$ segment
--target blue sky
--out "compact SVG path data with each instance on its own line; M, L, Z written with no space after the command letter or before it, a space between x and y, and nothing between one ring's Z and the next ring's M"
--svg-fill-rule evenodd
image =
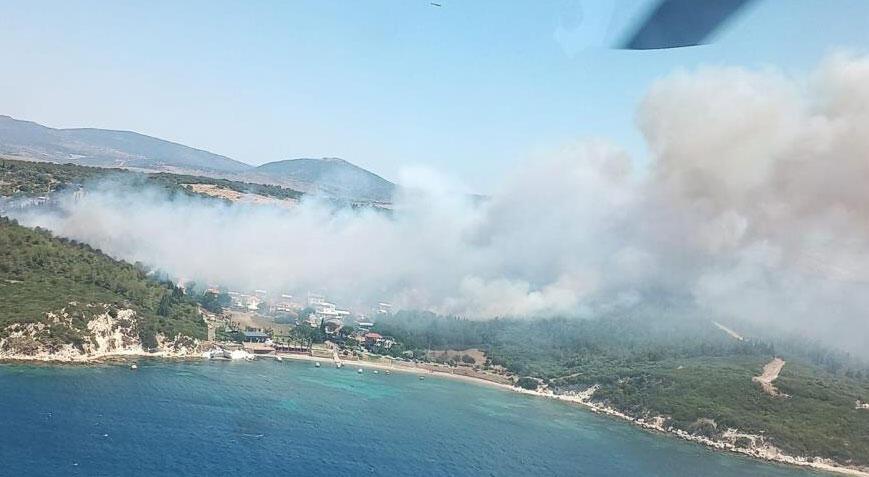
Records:
M710 64L777 67L798 76L812 69L825 54L840 48L869 54L869 1L758 0L723 31L712 46L663 51L617 51L602 46L623 32L624 25L650 5L646 0L590 1L441 1L443 8L432 7L427 0L314 0L290 2L0 2L0 113L57 127L96 127L133 130L216 152L253 164L296 157L340 156L394 180L403 165L426 165L455 178L477 191L486 192L518 161L586 137L606 137L622 145L642 164L646 151L634 123L635 106L650 84L675 69Z

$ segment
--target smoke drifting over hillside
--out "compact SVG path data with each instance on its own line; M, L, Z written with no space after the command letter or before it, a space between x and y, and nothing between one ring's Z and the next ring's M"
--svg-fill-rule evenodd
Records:
M259 206L231 206L195 199L170 201L156 191L132 191L108 185L76 202L69 200L63 214L28 217L24 221L90 243L117 257L147 263L188 279L233 287L278 290L321 290L346 300L392 300L397 306L429 309L475 317L585 315L637 303L656 293L688 295L710 319L734 316L762 323L775 322L837 341L856 350L869 336L869 59L839 55L826 60L808 80L789 78L778 72L716 67L677 73L654 84L638 109L638 123L652 151L650 171L634 172L631 159L615 145L602 141L578 142L548 157L532 159L517 171L484 203L475 205L441 181L411 173L400 182L412 185L397 198L394 216L370 211L334 211L312 199L291 210Z

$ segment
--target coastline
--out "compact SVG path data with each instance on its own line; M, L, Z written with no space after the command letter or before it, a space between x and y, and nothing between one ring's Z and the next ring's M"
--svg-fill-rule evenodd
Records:
M187 360L202 359L200 355L181 352L163 351L149 352L141 350L131 349L116 351L104 353L99 353L83 355L72 355L62 359L53 358L49 355L39 355L23 357L13 356L0 356L0 364L15 363L24 364L28 363L50 365L81 365L104 362L105 361L121 361L133 358L152 358L170 360Z
M727 442L690 434L682 430L663 426L663 416L649 419L635 418L608 406L591 401L597 385L591 387L581 392L570 394L557 394L551 391L528 390L511 385L492 381L478 377L452 373L451 368L439 369L425 368L364 360L341 360L343 366L425 375L457 380L476 385L489 386L505 391L558 401L571 405L578 405L592 412L624 420L646 431L664 434L703 445L714 450L736 453L760 460L821 471L859 477L869 477L869 469L844 466L827 459L799 457L786 454L774 446L766 445L759 448L751 448L739 447ZM95 355L85 355L73 359L59 360L40 356L36 358L0 357L0 365L10 363L28 363L48 365L66 364L79 365L107 362L125 361L130 359L149 358L184 361L191 360L203 360L200 354L182 353L163 351L152 353L136 350L123 350ZM283 359L298 361L319 362L335 366L333 358L290 353L278 355ZM736 436L747 436L732 429L729 432ZM275 356L261 356L261 358L275 359Z
M567 404L578 405L596 413L624 420L647 431L664 434L703 445L714 450L734 453L765 461L858 477L869 477L869 470L843 466L822 458L810 458L791 456L772 446L766 446L760 449L754 449L738 447L726 442L693 435L679 429L664 428L662 424L663 418L646 420L641 418L634 418L608 406L593 402L591 399L597 387L593 386L580 393L572 394L556 394L550 391L529 390L476 377L452 373L446 370L437 370L359 360L360 361L344 361L344 365L356 365L361 368L395 371L454 379L477 385L494 387L502 390L541 398L557 400ZM281 357L303 361L333 361L329 358L320 358L303 355L281 355Z

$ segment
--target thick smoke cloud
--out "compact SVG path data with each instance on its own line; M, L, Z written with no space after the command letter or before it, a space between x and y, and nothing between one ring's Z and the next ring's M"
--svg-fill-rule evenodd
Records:
M858 351L869 338L869 242L869 190L866 186L869 168L869 59L837 55L824 62L807 82L799 83L773 71L754 72L737 69L705 69L692 73L679 73L653 87L640 108L639 123L655 156L655 167L647 185L647 202L657 204L660 240L656 253L664 258L680 251L688 259L681 267L694 300L706 312L777 323L838 341Z
M150 264L187 279L244 289L321 290L353 304L391 299L398 307L429 309L473 317L587 315L638 304L658 294L685 296L697 306L697 315L717 319L731 317L784 326L835 341L857 351L869 335L869 59L840 55L829 58L808 78L792 78L776 71L716 67L676 73L653 84L639 107L637 120L652 153L648 171L634 171L630 157L607 141L584 141L527 162L484 202L475 203L434 175L417 171L406 176L392 216L372 211L336 211L313 199L289 210L265 206L226 205L200 199L168 200L158 192L105 186L77 201L69 200L61 214L24 217L25 221L92 244L113 255Z

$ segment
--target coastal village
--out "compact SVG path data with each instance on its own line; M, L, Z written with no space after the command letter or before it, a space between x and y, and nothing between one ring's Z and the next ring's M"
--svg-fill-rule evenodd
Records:
M287 293L273 294L260 289L247 292L223 291L215 287L208 287L206 294L222 297L222 310L215 312L201 309L208 328L208 337L202 348L202 358L236 360L273 359L279 361L286 359L311 360L316 366L327 365L338 367L352 366L361 374L365 368L375 368L373 372L396 370L421 373L443 373L477 379L503 385L514 385L518 379L505 369L488 362L484 353L475 349L468 350L429 352L419 357L411 350L403 350L395 338L378 333L375 326L378 318L392 313L392 304L383 301L362 313L340 307L321 294L309 293L302 301Z
M318 294L308 294L305 307L288 294L272 297L264 290L256 290L250 293L226 292L230 299L230 307L221 313L203 312L208 325L210 349L201 355L207 359L245 360L272 359L279 361L294 359L313 361L316 368L327 364L338 368L351 367L359 374L367 372L389 374L392 370L416 373L421 380L427 374L435 373L483 381L518 392L581 405L596 413L622 419L644 429L671 434L681 439L717 449L796 466L807 467L823 471L867 475L863 470L839 466L830 459L789 455L771 443L761 434L751 434L730 427L717 437L694 434L668 424L668 418L660 415L634 416L621 412L607 403L594 401L593 396L601 385L595 385L581 391L558 392L539 379L513 375L502 368L491 365L480 350L446 351L427 351L425 356L415 356L412 351L389 353L399 343L393 338L373 331L377 318L392 313L391 303L381 302L368 314L359 314L340 307ZM785 362L776 358L764 368L762 375L753 378L767 394L784 397L772 384ZM741 342L743 337L717 323L712 324ZM855 409L869 409L869 404L857 400ZM319 332L323 342L316 342L309 337ZM209 289L213 293L219 293L218 289Z

